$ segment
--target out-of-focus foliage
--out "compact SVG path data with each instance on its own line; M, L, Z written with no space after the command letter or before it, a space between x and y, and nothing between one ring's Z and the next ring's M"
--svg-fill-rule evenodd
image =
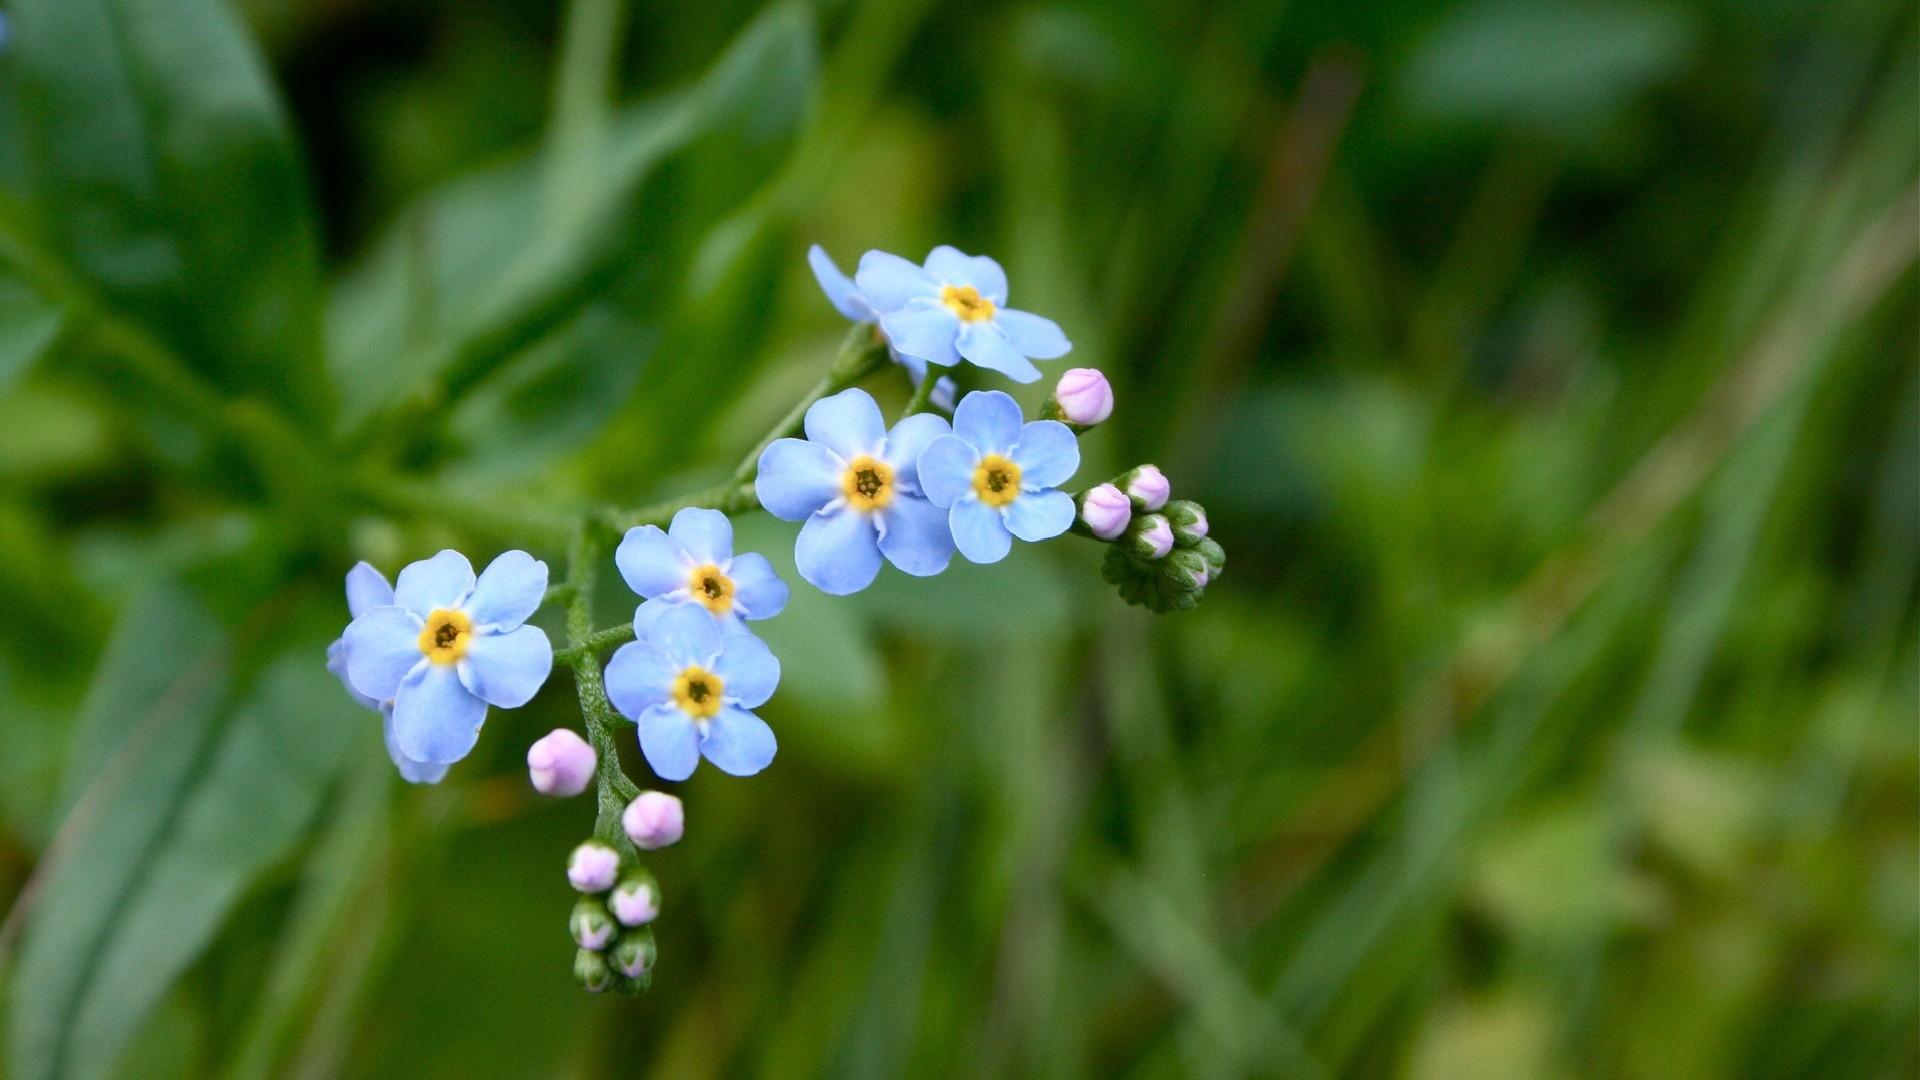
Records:
M947 1076L1880 1077L1920 1073L1920 364L1916 364L1916 14L1900 2L1071 3L551 4L258 0L9 0L0 69L0 1031L7 1077ZM403 788L381 755L378 726L320 668L353 558L393 569L446 543L560 556L527 508L638 503L719 478L818 373L842 331L801 258L815 240L841 260L950 242L1007 264L1020 306L1052 315L1117 388L1116 417L1084 440L1087 480L1151 459L1207 508L1233 561L1199 609L1155 618L1100 583L1098 548L1072 538L835 601L802 586L764 635L783 661L775 767L746 782L705 770L686 785L688 838L651 859L665 890L654 990L643 999L587 999L571 981L563 857L590 826L589 800L538 801L521 768L527 743L578 716L563 673L529 709L493 717L477 752L436 789ZM792 579L790 527L755 515L738 530Z

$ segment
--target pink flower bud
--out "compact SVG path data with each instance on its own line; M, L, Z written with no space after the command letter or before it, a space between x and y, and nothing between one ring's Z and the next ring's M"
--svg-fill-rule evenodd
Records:
M1170 482L1155 465L1143 465L1133 470L1126 484L1126 492L1146 510L1157 510L1164 506L1171 494Z
M629 838L641 850L655 850L675 843L682 837L684 828L684 813L682 801L674 795L656 791L644 791L630 803L622 814L622 824Z
M652 922L659 915L659 897L657 888L650 878L637 876L621 881L608 898L608 906L616 920L627 927L638 926Z
M1124 532L1131 518L1131 499L1112 483L1104 483L1090 489L1081 498L1081 517L1095 537L1109 541Z
M1091 368L1072 368L1063 373L1054 391L1054 399L1063 418L1068 422L1085 427L1101 423L1111 415L1114 405L1113 393L1109 381L1099 370Z
M617 879L620 867L620 857L612 847L598 841L589 840L579 845L570 854L567 871L569 881L575 889L584 893L600 893L612 888Z
M527 754L531 783L536 790L545 795L568 797L580 794L592 779L597 763L597 756L593 748L574 731L558 727L531 745Z
M1138 554L1149 559L1162 559L1172 550L1175 540L1171 525L1163 515L1149 514L1137 523L1135 539Z

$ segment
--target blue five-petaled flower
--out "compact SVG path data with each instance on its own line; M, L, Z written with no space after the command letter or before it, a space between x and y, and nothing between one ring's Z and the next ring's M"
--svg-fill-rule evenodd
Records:
M952 535L960 552L974 563L995 563L1009 552L1012 535L1031 542L1055 537L1068 529L1075 516L1074 500L1056 487L1071 477L1079 466L1079 448L1073 432L1060 422L1044 420L1025 423L1019 406L1009 395L998 391L968 393L954 413L953 433L933 439L918 456L917 469L921 487L932 504L948 511Z
M854 281L859 299L875 312L892 348L901 356L948 368L964 360L1022 383L1038 380L1040 373L1030 360L1055 359L1068 353L1072 345L1055 322L1038 315L1005 307L1009 283L1000 265L988 256L969 256L944 244L932 250L922 267L887 252L869 251L862 257Z
M776 740L770 727L751 711L771 698L780 676L780 664L763 642L743 630L726 626L696 604L672 605L642 628L636 615L636 633L644 636L618 649L604 670L607 697L622 714L636 721L641 749L653 771L664 780L679 781L692 775L702 754L725 773L747 777L765 769L776 753Z
M469 561L457 551L446 550L401 570L390 603L375 605L357 614L343 636L347 677L352 688L370 700L392 702L393 745L407 760L439 766L460 760L473 748L489 705L514 709L530 700L549 676L553 652L544 631L524 623L540 605L547 587L548 567L523 551L509 551L496 558L476 580Z
M347 676L346 642L344 636L330 644L327 655L327 667L341 682L353 699L362 706L381 715L385 745L390 757L403 778L412 783L430 784L439 782L448 770L449 765L417 761L401 752L394 737L393 700L375 700L355 689ZM345 587L350 616L356 618L373 608L393 604L393 589L382 573L362 560L347 573Z
M761 504L777 519L805 522L796 541L795 560L801 576L824 592L841 596L866 588L877 576L882 556L906 573L927 577L945 570L954 549L945 514L925 498L915 468L922 448L950 431L946 420L929 412L907 416L888 431L878 406L867 392L854 388L819 400L808 409L803 423L807 439L778 439L761 454L756 489Z
M738 628L743 620L766 619L781 612L789 596L789 586L777 576L767 558L757 553L733 554L733 527L726 515L716 510L690 507L678 510L666 531L652 525L630 528L615 553L615 563L628 586L646 600L635 613L636 634L644 638L649 622L675 607L693 604L709 612L727 628Z
M815 244L808 251L809 264L823 292L838 312L852 321L878 323L880 315L859 290L853 280L843 273L821 246ZM891 356L906 368L916 388L928 376L928 363L923 359L890 349ZM956 386L952 377L940 376L930 396L932 402L950 411L953 404Z

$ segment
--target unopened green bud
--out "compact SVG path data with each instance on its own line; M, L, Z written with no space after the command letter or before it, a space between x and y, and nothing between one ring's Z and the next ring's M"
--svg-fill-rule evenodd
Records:
M1193 549L1200 554L1207 562L1210 574L1210 580L1216 580L1222 576L1226 560L1224 550L1218 542L1209 537L1198 542Z
M650 974L657 955L656 942L651 928L643 928L624 933L609 954L609 961L615 973L628 978L637 978Z
M1176 545L1185 548L1195 546L1208 535L1208 520L1204 509L1200 504L1187 500L1175 500L1167 503L1163 511L1173 529Z
M1203 589L1210 580L1210 568L1202 555L1192 550L1178 550L1160 563L1160 573L1184 591L1191 592Z
M1149 561L1163 558L1174 548L1174 535L1167 519L1159 514L1147 514L1135 519L1119 542L1131 556L1137 559Z
M595 951L604 950L613 939L617 926L605 904L599 898L588 896L577 901L569 918L569 929L576 944L583 949Z
M586 949L579 949L576 954L574 968L575 979L589 992L597 994L605 992L613 985L614 973L601 953Z

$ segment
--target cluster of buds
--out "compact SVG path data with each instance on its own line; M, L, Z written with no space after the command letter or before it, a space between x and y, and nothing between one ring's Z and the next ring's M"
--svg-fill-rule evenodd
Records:
M575 904L567 924L576 948L574 977L591 993L613 990L633 996L649 988L657 950L652 924L660 913L660 892L656 879L610 844L594 838L578 845L569 856L567 871L570 884L583 895ZM683 829L683 806L677 797L649 790L632 801L621 816L623 830L636 849L653 850L678 841Z
M1148 464L1135 468L1109 482L1094 487L1080 495L1076 531L1111 544L1102 569L1103 578L1117 587L1125 601L1161 612L1190 609L1224 570L1225 552L1209 535L1205 508L1192 501L1171 499L1171 484L1158 467Z

